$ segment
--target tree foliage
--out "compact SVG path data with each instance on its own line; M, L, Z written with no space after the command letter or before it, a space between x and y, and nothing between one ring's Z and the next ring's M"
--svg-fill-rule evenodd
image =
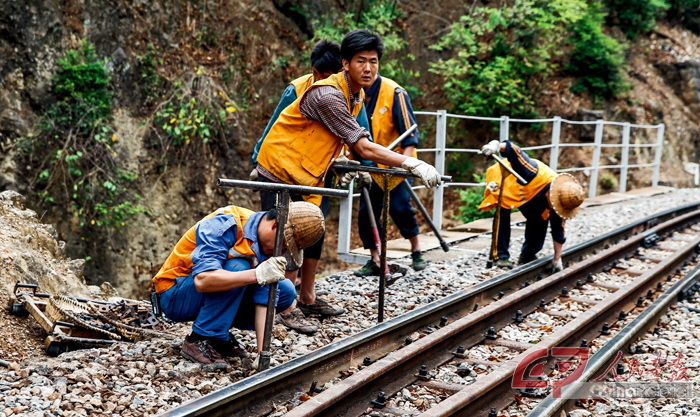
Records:
M136 202L140 197L129 190L129 185L137 178L137 174L123 167L113 146L120 141L111 125L112 94L109 89L110 78L104 62L97 54L92 44L85 41L80 49L70 50L57 63L58 67L53 75L51 91L55 101L44 113L37 125L37 132L29 135L21 141L20 145L29 161L29 173L33 176L38 195L45 208L50 209L53 204L68 208L86 239L97 228L115 229L126 225L127 221L145 210Z
M647 33L654 29L656 23L656 19L664 13L671 6L665 0L603 0L609 12L608 17L609 24L619 26L622 31L631 39L635 38L640 34Z
M589 8L586 14L572 28L572 33L570 38L574 48L571 54L569 63L566 68L569 73L577 77L573 90L577 92L588 91L596 98L612 98L629 89L629 85L626 81L624 74L625 64L624 47L618 42L605 34L602 29L605 14L595 2Z
M431 71L441 75L445 80L443 87L447 96L459 112L479 116L534 116L536 112L537 91L542 84L559 66L559 58L564 52L568 27L579 19L587 6L583 0L516 0L499 9L486 7L475 8L471 14L463 16L451 26L450 31L432 49L444 52L449 56L431 64Z

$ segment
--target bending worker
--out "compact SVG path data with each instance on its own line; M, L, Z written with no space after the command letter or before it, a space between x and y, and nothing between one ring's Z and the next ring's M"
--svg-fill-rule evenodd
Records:
M277 106L262 135L256 144L252 157L253 166L257 167L257 160L260 149L269 131L277 120L281 112L291 104L309 88L314 82L322 80L342 70L342 63L340 53L340 43L324 40L320 40L315 44L310 57L313 72L293 80L284 91ZM323 239L319 239L317 243L304 250L303 263L301 267L301 277L297 276L298 267L294 265L288 265L289 271L287 275L293 283L305 287L300 290L305 293L312 292L307 286L314 286L317 271L323 247ZM302 312L298 308L278 315L278 320L287 327L302 333L311 334L318 330L316 326L307 320ZM326 316L332 316L342 314L344 309L333 306L327 301L319 299L324 308L316 311ZM266 210L274 207L274 193L261 192L261 209ZM360 126L369 129L369 124L364 106L363 105L356 118ZM320 207L325 217L329 206L329 197L323 197ZM258 180L258 172L255 167L251 173L251 180ZM327 178L325 183L330 183L331 179ZM308 301L308 297L303 298Z
M371 134L375 143L387 147L416 122L409 96L403 88L392 80L376 74L373 82L369 88L365 90L365 106L371 117ZM412 268L417 271L425 269L427 264L421 253L419 239L419 229L407 184L403 182L390 191L389 213L403 237L409 240L411 246ZM358 218L359 233L365 249L370 249L371 259L360 269L354 272L359 277L379 275L380 255L375 243L365 199L361 199ZM372 181L369 194L376 224L380 224L380 217L384 204L384 191L376 182ZM415 157L419 134L417 130L404 139L395 151L409 157ZM379 233L386 233L381 227ZM407 180L411 184L412 178Z
M508 267L514 266L509 260L510 222L510 210L518 207L526 219L525 238L518 261L520 265L537 259L537 253L542 249L546 235L548 224L550 224L554 250L552 269L555 273L563 269L561 256L565 240L565 220L574 218L584 198L584 191L576 179L568 174L558 174L543 162L531 158L518 147L509 141L501 142L494 140L482 147L482 153L487 156L500 152L504 153L511 168L525 180L527 184L520 184L512 174L504 180L503 190L499 189L501 182L501 170L498 162L488 168L486 175L487 186L484 195L484 199L479 206L480 210L489 211L498 205L498 194L502 192L501 211L497 244L498 254L497 266Z
M296 292L292 283L285 279L286 257L272 257L278 225L276 209L258 213L238 206L226 206L210 214L189 229L181 238L153 280L165 316L176 322L193 321L191 334L186 337L181 349L182 356L194 362L216 369L227 368L226 357L248 356L229 331L233 327L244 329L255 329L258 353L262 348L270 283L279 282L276 310L281 311L294 308ZM301 250L315 243L323 234L325 225L320 209L311 203L296 202L290 204L284 232L284 246L293 260L301 258Z
M330 167L345 145L360 158L395 167L402 167L422 179L427 187L436 187L440 182L441 176L434 167L420 160L393 152L369 140L370 133L359 125L355 118L361 110L364 96L363 88L368 88L375 78L384 47L383 42L379 36L366 30L355 30L346 35L341 44L343 71L315 83L282 112L271 128L260 149L258 164L259 181L263 181L319 187L323 186ZM327 306L327 302L316 297L313 282L304 282L311 277L302 276L301 289L298 305L305 314L317 314L323 316ZM318 205L322 202L320 196L292 196L293 199L304 199Z

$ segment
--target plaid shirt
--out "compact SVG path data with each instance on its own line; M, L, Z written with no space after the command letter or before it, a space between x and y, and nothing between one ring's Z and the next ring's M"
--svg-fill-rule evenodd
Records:
M300 107L301 113L304 117L321 123L326 126L329 130L346 144L351 147L362 137L369 137L370 133L365 129L360 126L354 116L349 111L345 97L341 91L331 86L319 86L308 91L302 100ZM357 104L361 101L359 92L351 95L351 105L353 106ZM347 73L344 72L345 81L349 83Z
M362 137L370 137L369 131L359 125L357 121L348 108L344 93L335 87L322 85L314 88L306 92L300 105L301 114L308 119L322 123L336 136L351 148ZM260 164L256 167L261 175L275 182L282 182ZM361 102L360 92L351 95L351 103L352 107ZM347 73L344 72L345 81L349 84Z

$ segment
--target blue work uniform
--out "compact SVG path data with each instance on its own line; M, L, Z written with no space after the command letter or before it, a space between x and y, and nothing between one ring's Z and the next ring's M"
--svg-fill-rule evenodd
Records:
M200 221L195 227L194 234L196 241L196 246L190 254L173 253L168 260L181 258L182 271L191 269L188 275L176 277L173 285L160 293L160 305L166 317L177 322L194 321L192 328L195 333L210 338L229 341L229 328L252 329L254 324L254 305L268 305L269 285L262 286L253 284L220 292L198 292L194 284L194 277L200 273L213 270L241 271L250 269L268 258L261 250L257 232L259 224L265 213L261 212L253 213L243 225L243 235L254 255L253 257L230 256L239 238L238 231L239 224L231 213L217 212ZM296 298L296 293L292 282L287 279L278 283L276 311L283 311L290 307Z

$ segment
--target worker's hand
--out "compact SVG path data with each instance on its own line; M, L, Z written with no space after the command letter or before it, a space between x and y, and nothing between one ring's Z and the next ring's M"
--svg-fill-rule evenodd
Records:
M365 187L371 187L372 183L372 179L371 175L367 172L363 171L359 172L359 182L360 188Z
M554 272L555 273L563 270L563 263L560 257L559 259L555 260L553 259L551 264L552 272Z
M497 140L492 140L481 148L481 153L486 156L489 156L498 153L500 149L500 142Z
M407 170L413 174L419 177L428 188L433 188L439 185L441 180L441 176L437 170L432 166L424 162L413 157L409 157L402 163L401 167Z
M258 177L259 174L257 169L255 168L250 172L249 177L250 181L257 181Z
M347 171L342 173L339 177L339 183L342 188L348 185L357 177L358 173L357 171ZM350 160L344 155L342 155L336 158L335 162L341 164L360 165L360 162L355 160Z
M287 262L284 256L280 256L276 257L271 257L257 266L255 270L256 279L259 285L266 285L280 281L285 279L285 269Z
M491 181L486 185L486 189L491 192L494 193L498 191L499 190L499 186L495 181Z

